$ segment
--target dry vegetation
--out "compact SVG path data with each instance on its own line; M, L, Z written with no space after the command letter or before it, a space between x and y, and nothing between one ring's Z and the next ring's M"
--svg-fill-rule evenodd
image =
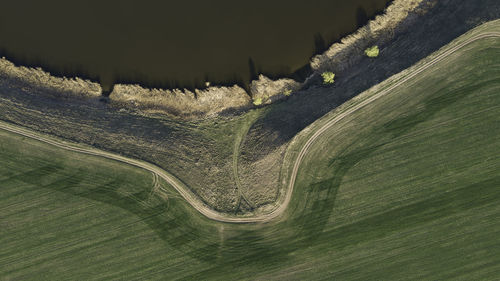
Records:
M288 145L284 145L279 148L266 155L261 158L253 159L253 157L243 154L239 157L238 168L239 173L238 174L241 184L244 188L243 191L250 202L252 208L264 207L267 204L275 203L279 195L278 193L280 184L279 179L283 157Z
M424 63L435 61L439 53L357 96L302 131L289 147L283 173L293 170L294 156L308 139L327 123L367 100L371 102L334 123L317 139L302 162L290 204L280 219L264 224L230 224L211 221L196 212L164 182L158 182L147 172L109 160L62 150L0 131L0 166L2 219L0 223L0 279L11 280L124 280L392 280L496 280L500 269L500 247L498 218L500 214L500 152L499 101L498 89L500 73L499 40L490 38L476 42L421 72L416 71ZM164 126L154 126L153 119L125 116L130 119L117 119L117 113L103 117L125 122L124 131L145 125L150 132L142 139L135 131L141 149L147 149L149 139L163 140L165 149L180 136L173 128L189 135L176 142L185 152L173 151L170 162L197 156L192 138L197 131L203 139L197 149L218 145L219 155L210 155L217 168L227 152L223 147L235 148L229 135L247 136L244 141L262 152L262 157L245 154L249 161L269 166L268 149L254 127L250 137L245 133L254 119L269 109L254 110L252 118L234 123L218 118L218 123L185 123L176 127L166 120ZM0 105L0 115L12 117L16 107L7 108L12 114L7 116L3 101ZM449 45L448 50L469 39L472 33ZM157 184L164 185L164 197L155 193ZM24 118L36 115L35 110L20 111ZM49 124L56 122L85 121L84 120L50 120ZM174 132L158 137L166 128L171 128ZM195 168L185 179L198 176ZM476 31L491 31L492 24ZM281 136L275 132L269 136L275 140ZM230 129L238 126L244 129L235 132Z
M251 82L249 95L244 89L237 86L229 87L211 87L205 90L197 90L193 91L176 89L172 90L154 89L146 89L136 85L116 85L110 97L112 102L124 107L146 113L160 113L189 118L204 116L213 116L226 110L233 109L251 108L252 103L258 106L271 103L284 98L292 92L299 90L303 84L291 79L284 79L272 80L260 74L259 79ZM384 14L377 17L355 33L343 39L341 43L334 44L324 53L314 57L311 61L311 68L317 72L328 70L334 70L340 72L360 59L363 55L364 50L375 43L382 44L392 39L397 29L403 24L408 25L419 14L425 13L427 6L434 1L428 0L394 0L386 10Z
M362 56L365 49L376 43L380 45L386 43L394 37L396 29L401 27L401 24L409 25L412 21L412 17L408 17L416 10L422 12L422 6L426 6L428 2L434 2L431 0L394 0L386 9L383 15L378 16L353 34L342 39L340 43L334 43L325 53L315 56L311 61L311 67L316 71L323 72L321 71L332 70L339 73L359 60Z
M260 74L259 80L255 80L250 83L250 94L237 85L229 87L209 87L203 90L197 89L193 91L185 89L152 89L130 84L119 84L115 85L110 95L110 101L113 106L146 115L153 113L191 119L197 119L205 117L212 117L224 112L252 108L252 99L254 105L260 105L269 104L281 99L300 89L302 84L291 79L284 79L272 80ZM312 58L311 67L316 71L322 71L326 69L334 69L337 73L361 58L364 49L375 42L384 43L393 37L396 28L403 22L409 23L408 16L413 11L420 13L425 12L425 7L422 3L433 2L428 0L395 0L386 10L384 15L378 17L359 30L354 34L342 39L342 43L332 45L325 53ZM78 78L71 79L54 77L38 68L17 67L3 57L0 61L0 75L14 79L20 79L31 87L43 87L54 92L65 93L61 96L98 97L103 93L100 84Z
M229 109L239 109L249 107L251 103L250 98L244 89L236 85L229 87L210 87L204 90L197 89L193 91L176 89L172 90L158 89L149 89L136 85L116 84L110 95L110 99L113 104L119 107L125 107L129 109L138 110L145 113L166 113L172 115L189 118L197 116L212 116Z
M11 62L4 58L0 58L0 77L11 79L20 80L25 83L26 87L43 88L50 91L50 92L57 93L59 97L67 97L71 98L76 97L97 97L101 96L102 92L101 86L97 83L78 78L62 78L53 76L49 73L44 71L40 68L32 68L21 66L16 66Z
M272 80L260 74L259 79L250 82L250 94L238 86L228 87L210 87L205 90L197 90L193 91L176 89L172 90L156 89L146 89L136 85L116 85L110 97L112 102L120 106L146 113L160 113L189 118L204 116L213 116L226 110L233 109L251 108L252 103L258 106L272 103L282 99L301 88L302 84L292 79L284 79ZM317 72L334 69L336 72L340 72L361 58L365 49L375 43L382 44L393 38L395 31L402 23L410 24L412 18L408 15L425 13L425 6L433 1L427 0L396 0L386 9L385 14L377 17L355 33L343 39L341 43L334 44L324 53L314 57L311 61L311 67Z
M286 96L299 89L302 84L292 79L287 79L287 78L275 80L270 79L263 75L259 75L259 79L251 82L250 87L250 91L251 95L254 100L260 99L262 102L262 104L269 104L275 101L282 99Z
M259 117L241 141L241 154L238 164L238 174L244 186L249 188L242 191L256 207L270 202L279 192L274 188L279 175L276 171L282 157L282 150L296 134L327 112L364 90L386 79L391 72L406 68L418 60L418 55L423 56L447 39L437 40L444 36L429 35L423 20L414 25L412 35L404 34L385 47L377 60L365 60L338 76L334 88L314 87L294 92L285 103L277 103L260 109L228 115L222 114L213 118L196 118L190 121L184 119L165 117L165 110L170 110L168 105L177 106L177 110L187 107L186 111L196 115L204 110L215 116L222 111L205 107L200 103L203 99L228 109L223 95L212 101L208 91L180 92L142 89L136 86L130 86L129 90L122 89L123 102L116 102L120 85L111 96L110 104L100 103L94 98L77 102L67 99L54 99L74 93L85 96L100 97L100 85L83 80L46 77L47 73L23 67L11 69L13 65L2 61L2 71L0 77L0 119L39 131L77 142L89 144L101 149L119 153L153 163L167 170L180 179L209 206L217 210L230 213L245 212L247 210L238 210L239 192L235 185L233 147L242 123L246 123L249 113L258 112ZM454 36L471 26L464 27L451 21L456 30L441 26L440 18L450 22L449 18L439 15L451 13L443 9L438 16L432 15L438 35L445 29ZM250 98L242 88L223 88L236 95L241 104L252 106ZM429 43L424 51L416 52L424 47L419 45L417 50L407 48L407 44L414 44L416 38L426 38L422 34L433 37L423 43ZM470 11L468 7L477 3L462 1L448 5L453 12L465 10ZM144 109L134 106L133 99L144 98ZM480 19L484 14L479 7L473 16ZM409 60L408 51L415 52ZM402 1L396 1L391 5L396 5ZM80 90L71 92L72 87ZM123 107L133 110L119 110ZM360 49L362 59L364 49ZM425 6L423 1L419 9ZM142 92L144 97L136 94Z

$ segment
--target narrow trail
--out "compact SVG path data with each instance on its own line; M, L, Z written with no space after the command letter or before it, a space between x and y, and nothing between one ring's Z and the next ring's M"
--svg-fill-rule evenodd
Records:
M157 193L160 189L158 174L152 172L153 178L152 187L150 192L148 196L148 200L152 197L154 193Z
M239 197L237 205L238 209L241 204L241 200L244 200L251 208L255 208L255 205L248 199L243 190L243 186L240 181L238 169L238 160L240 153L241 149L241 145L245 138L252 125L253 125L257 118L257 114L252 114L251 120L245 123L241 130L235 139L233 149L233 154L232 156L233 160L232 164L233 176L236 187L238 191Z
M285 210L290 202L298 171L302 161L314 142L327 130L344 118L350 114L359 110L374 101L386 95L402 84L412 79L417 75L454 53L458 50L476 41L487 38L500 38L500 32L486 32L475 36L441 53L431 60L423 64L412 72L392 84L388 87L370 96L358 104L339 114L334 116L312 134L302 147L295 161L288 185L286 190L284 199L280 205L270 212L259 216L249 217L232 217L214 210L205 204L190 191L177 179L166 171L155 165L142 161L129 158L116 154L91 148L86 148L52 138L0 121L0 129L14 133L40 141L70 151L91 155L98 156L132 165L149 171L161 178L174 187L180 195L198 211L205 216L210 219L222 222L235 223L253 223L269 221L281 215Z

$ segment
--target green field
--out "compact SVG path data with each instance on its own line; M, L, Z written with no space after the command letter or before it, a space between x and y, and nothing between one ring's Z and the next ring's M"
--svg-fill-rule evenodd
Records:
M0 130L0 280L138 280L166 279L219 280L256 279L265 280L447 280L495 280L500 276L500 111L500 39L482 39L463 48L396 89L343 119L319 137L301 164L292 199L284 215L271 223L238 225L213 222L198 214L165 183L159 182L168 192L155 192L155 178L148 172L112 161L62 150ZM298 136L290 148L288 156L292 157L309 135L331 118L410 73L411 69L366 92L324 117ZM484 27L462 37L459 41L490 28ZM282 174L286 176L292 162L285 162Z

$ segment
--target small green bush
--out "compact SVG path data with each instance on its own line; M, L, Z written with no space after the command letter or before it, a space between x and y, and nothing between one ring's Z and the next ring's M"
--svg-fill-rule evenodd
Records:
M254 105L257 106L261 105L263 101L262 98L255 98L253 102Z
M331 72L323 72L321 75L323 79L323 83L326 84L333 84L335 82L334 77L335 79L335 74Z
M380 51L377 45L371 47L366 49L365 52L366 56L370 57L371 58L378 57Z
M287 90L282 93L286 96L290 96L292 92L292 90Z

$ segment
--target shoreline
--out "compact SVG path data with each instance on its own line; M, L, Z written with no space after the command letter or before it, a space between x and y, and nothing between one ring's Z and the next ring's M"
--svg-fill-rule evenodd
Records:
M314 72L325 71L335 71L340 72L360 60L364 55L364 51L369 47L375 45L382 46L392 39L393 39L397 32L411 24L418 16L425 13L434 6L437 0L394 0L385 10L383 14L377 16L355 32L341 39L340 42L332 44L326 51L321 54L315 56L310 60L310 65Z
M485 38L500 38L500 32L482 32L482 30L498 24L498 20L486 24L458 38L443 48L421 61L416 65L393 76L369 89L347 103L318 120L305 129L293 139L286 152L286 159L293 158L289 161L283 161L281 169L285 171L283 184L286 188L276 202L270 205L272 208L263 213L253 214L255 216L230 216L226 213L215 210L203 202L176 177L159 167L139 159L134 159L107 151L102 151L92 147L85 147L56 139L33 132L26 128L16 126L0 121L0 129L21 135L71 151L105 158L117 161L150 171L159 176L173 186L191 206L210 219L223 222L234 223L264 223L279 217L285 212L287 206L290 201L300 165L310 147L322 134L348 115L364 107L374 101L390 93L394 89L412 79L425 70L472 43ZM300 146L300 149L292 149L296 146ZM313 130L314 126L318 128Z
M481 6L474 0L463 0L456 2L449 0L437 1L436 7L417 19L406 31L398 33L394 39L383 47L377 59L364 58L341 74L333 87L314 85L295 93L284 102L278 102L261 109L224 113L215 118L198 119L193 121L161 115L143 116L135 112L119 111L97 98L88 99L56 98L50 91L39 88L31 89L22 83L11 79L0 78L2 92L0 105L1 119L38 132L153 163L182 179L202 200L216 210L233 213L239 211L236 201L232 166L235 138L241 125L246 122L249 115L256 114L260 117L253 122L245 138L241 141L239 163L240 179L247 174L263 175L255 183L264 182L266 190L258 190L250 194L260 201L260 196L268 194L269 184L279 180L267 176L268 167L277 166L280 147L289 143L293 137L330 111L340 106L359 94L392 76L407 69L482 23L500 18L500 7L494 0L481 0ZM243 185L254 184L243 177ZM276 161L268 161L270 155L276 155ZM242 212L252 211L245 207Z
M68 98L74 97L83 98L99 98L109 101L110 105L116 108L134 112L145 115L154 114L163 114L176 118L189 119L210 118L229 111L245 111L255 107L266 105L286 98L290 95L316 80L321 71L332 71L339 72L361 59L365 47L375 43L382 45L393 38L398 29L404 28L403 23L412 16L416 19L419 8L425 10L421 4L435 2L430 0L393 0L382 13L350 35L341 39L339 43L332 44L324 53L314 56L310 61L309 65L313 71L303 83L287 78L281 78L273 80L261 74L258 79L250 82L247 90L236 84L230 86L214 85L200 90L147 88L137 84L115 84L109 94L104 91L99 83L77 77L71 78L54 76L39 67L35 68L22 66L17 66L6 58L0 58L0 76L6 77L24 82L28 87L49 89L54 92L54 96Z

